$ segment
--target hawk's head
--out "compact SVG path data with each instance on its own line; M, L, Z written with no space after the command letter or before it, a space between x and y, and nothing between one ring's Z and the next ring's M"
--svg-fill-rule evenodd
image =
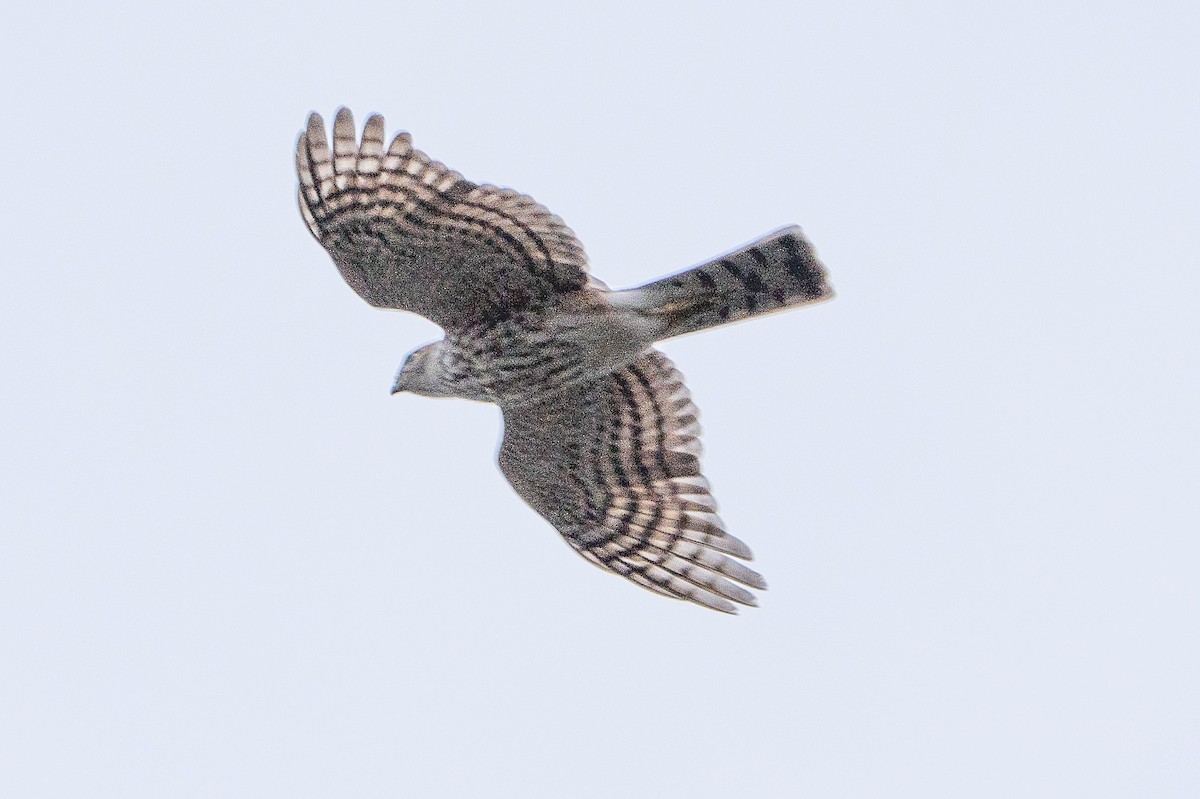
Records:
M425 396L444 397L456 395L453 382L449 380L443 361L442 354L443 342L439 341L423 346L410 353L402 365L392 386L391 393L409 392Z

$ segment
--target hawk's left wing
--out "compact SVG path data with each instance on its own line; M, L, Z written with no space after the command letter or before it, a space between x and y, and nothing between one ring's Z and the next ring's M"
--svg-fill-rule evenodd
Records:
M701 474L698 411L673 364L657 350L648 350L629 366L599 380L559 392L541 401L504 409L504 439L499 456L501 469L521 497L548 520L583 557L652 591L735 614L735 602L754 606L754 595L730 580L761 589L767 586L760 575L725 554L747 559L752 555L744 543L725 532L706 480Z
M342 107L334 119L332 152L321 116L313 113L297 144L300 210L311 232L330 254L349 285L371 305L417 312L445 328L461 329L556 303L561 295L581 290L588 284L583 248L561 219L527 196L509 189L474 184L413 147L409 133L399 133L385 150L383 117L369 116L359 144L350 112Z

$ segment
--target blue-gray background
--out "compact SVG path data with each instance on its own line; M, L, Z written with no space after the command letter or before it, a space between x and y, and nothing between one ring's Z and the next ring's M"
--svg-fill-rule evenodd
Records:
M0 409L0 793L9 797L651 796L1188 797L1200 794L1197 343L1200 93L1194 3L405 4L215 2L152 11L148 4L28 4L5 12L2 357ZM759 608L734 619L658 598L584 564L507 486L493 464L499 413L489 406L387 395L405 352L439 334L426 320L371 310L350 291L302 226L294 202L293 140L312 108L330 116L339 104L376 112L471 179L517 186L560 213L584 240L597 275L619 287L677 270L785 223L802 223L828 264L839 295L835 302L667 344L705 414L707 467L731 531L749 541L771 586Z

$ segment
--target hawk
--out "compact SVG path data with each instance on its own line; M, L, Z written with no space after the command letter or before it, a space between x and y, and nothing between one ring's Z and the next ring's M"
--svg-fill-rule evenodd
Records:
M383 117L371 115L359 140L351 113L343 107L335 116L331 149L322 117L312 114L296 145L300 211L311 233L330 255L346 282L370 305L419 313L444 329L444 339L416 349L404 361L391 391L492 402L502 410L504 429L498 465L513 488L587 560L656 593L727 613L757 602L747 587L765 589L764 579L737 559L751 560L750 548L725 530L709 486L701 472L698 411L678 370L653 344L661 340L833 297L823 266L797 226L783 227L727 254L636 288L614 292L589 274L583 247L563 221L531 198L510 189L472 182L413 147L411 136L403 131L386 144Z

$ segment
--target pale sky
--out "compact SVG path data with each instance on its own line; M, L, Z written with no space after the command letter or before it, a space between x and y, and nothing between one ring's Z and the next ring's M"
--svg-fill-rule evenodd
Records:
M1021 797L1192 797L1200 795L1200 423L1197 222L1200 217L1200 11L1187 2L599 4L209 3L189 7L28 3L4 22L4 289L0 296L0 795L7 797ZM678 270L789 222L801 224L830 269L836 301L666 343L703 413L706 468L730 531L750 544L771 588L736 618L665 600L587 565L508 486L494 464L500 416L494 407L387 393L405 353L440 334L427 320L371 309L345 285L296 212L293 143L309 112L346 104L362 121L371 110L471 180L515 186L552 208L581 236L598 277L619 288Z

